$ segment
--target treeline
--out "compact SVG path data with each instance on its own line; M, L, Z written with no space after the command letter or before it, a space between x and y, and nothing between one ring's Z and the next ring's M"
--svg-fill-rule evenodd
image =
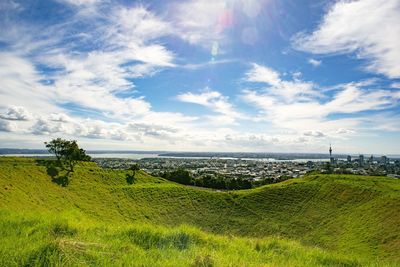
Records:
M225 190L234 190L249 189L251 188L274 183L288 179L290 177L284 177L278 180L271 178L267 178L257 181L252 181L249 179L242 177L235 178L219 174L213 175L209 174L197 177L193 177L190 172L181 168L176 170L170 171L166 171L159 174L159 176L171 181L186 185L190 185L208 188L218 189Z

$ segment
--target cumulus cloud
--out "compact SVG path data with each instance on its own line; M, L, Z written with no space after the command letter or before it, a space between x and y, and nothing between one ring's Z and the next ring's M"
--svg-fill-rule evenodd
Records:
M117 125L106 125L103 123L90 123L90 124L85 126L85 127L78 128L78 132L79 131L81 136L90 138L99 139L103 139L116 140L125 141L132 140L133 136L134 135L131 135L119 126ZM106 127L108 126L113 126L111 127Z
M51 121L60 122L68 122L72 120L68 115L61 113L53 113L51 114L50 114L49 118Z
M11 122L4 120L0 119L0 131L7 132L11 132L16 131L16 126Z
M303 133L304 136L308 136L320 138L321 137L325 137L325 134L319 131L311 130L309 131L307 131Z
M140 123L129 123L128 127L133 131L146 136L159 137L171 137L178 133L178 129L170 126L162 125L158 124Z
M383 74L391 78L396 78L400 77L400 39L400 2L397 0L378 0L346 1L342 0L334 3L327 12L318 26L312 33L300 33L293 38L294 47L301 50L317 54L348 53L356 53L358 57L368 60L367 70Z
M61 132L62 130L61 124L57 123L52 123L43 119L40 119L36 121L36 123L32 126L31 131L32 133L36 135L47 135L55 133Z
M340 128L335 132L338 134L351 134L355 133L355 131L351 129Z
M0 118L7 120L24 121L26 121L30 120L32 116L31 115L24 107L18 106L12 106L8 108L8 110L4 113L0 114Z
M187 124L194 118L184 116L178 113L157 113L151 112L144 118L138 118L136 122L125 122L121 123L96 119L84 118L73 116L69 116L63 113L54 113L47 116L36 114L32 117L36 118L29 121L26 121L16 127L15 123L0 119L2 132L14 132L27 135L32 134L35 136L43 136L47 135L54 136L61 136L71 138L83 138L133 142L140 143L146 142L153 143L154 141L163 142L172 142L182 138L183 134L181 133L182 127L188 127ZM165 119L160 121L160 117ZM178 127L175 125L183 125Z
M35 135L56 135L86 138L95 139L103 139L125 141L135 139L135 135L126 131L126 126L116 123L109 123L98 120L84 119L67 117L67 121L64 116L60 116L60 114L56 114L56 116L44 117L40 118L33 123L31 127L25 129L24 133L31 133Z

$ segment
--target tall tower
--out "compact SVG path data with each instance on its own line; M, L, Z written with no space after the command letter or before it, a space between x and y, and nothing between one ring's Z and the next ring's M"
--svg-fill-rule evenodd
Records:
M329 154L330 152L330 164L332 165L336 165L336 163L334 157L332 155L332 148L330 143Z

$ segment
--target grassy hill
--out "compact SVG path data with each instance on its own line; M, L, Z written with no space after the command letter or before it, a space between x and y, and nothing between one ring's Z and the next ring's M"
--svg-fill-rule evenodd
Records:
M183 186L139 172L135 184L127 185L125 178L126 171L104 170L91 163L84 163L77 167L68 187L62 187L52 182L43 164L32 159L12 158L0 158L0 239L0 262L1 266L40 265L92 265L181 266L394 266L400 265L400 181L392 178L333 175L313 175L255 189L233 192L220 192Z

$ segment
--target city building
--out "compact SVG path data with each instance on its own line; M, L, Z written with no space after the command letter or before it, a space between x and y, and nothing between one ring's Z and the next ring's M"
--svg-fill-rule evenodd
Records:
M372 165L374 161L374 158L372 154L368 159L366 159L367 166L368 165Z
M359 155L359 165L362 166L364 165L364 155Z

